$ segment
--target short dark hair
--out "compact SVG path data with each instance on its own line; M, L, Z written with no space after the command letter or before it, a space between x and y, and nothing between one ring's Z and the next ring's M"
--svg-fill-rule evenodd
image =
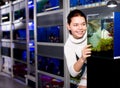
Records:
M85 18L86 24L87 22L86 16L81 10L75 9L71 11L70 12L67 17L67 23L70 24L71 22L71 18L77 16L81 16Z

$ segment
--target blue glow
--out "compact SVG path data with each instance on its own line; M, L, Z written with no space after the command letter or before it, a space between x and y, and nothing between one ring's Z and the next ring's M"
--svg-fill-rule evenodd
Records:
M33 22L29 22L28 24L29 26L29 30L34 30L34 23Z
M29 5L33 3L33 1L29 1L28 3Z
M34 7L33 2L33 0L32 0L28 2L28 7L30 8Z
M27 7L31 8L35 6L34 5L30 5Z
M31 26L33 25L33 22L30 22L28 23L30 27Z
M31 42L30 41L29 46L34 46L34 44L35 43Z
M27 54L26 50L22 52L22 60L24 61L28 61L26 60L27 58Z
M120 58L120 24L119 26L120 18L120 12L115 12L114 15L114 57L117 58L115 59Z

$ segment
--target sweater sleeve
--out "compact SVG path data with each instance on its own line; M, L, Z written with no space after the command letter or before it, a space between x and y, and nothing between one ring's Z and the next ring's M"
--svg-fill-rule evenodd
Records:
M76 56L74 51L69 47L68 46L64 46L64 51L65 57L67 64L69 72L71 76L76 77L80 72L81 71L77 72L76 72L74 68L74 64L75 64L77 60L76 61Z

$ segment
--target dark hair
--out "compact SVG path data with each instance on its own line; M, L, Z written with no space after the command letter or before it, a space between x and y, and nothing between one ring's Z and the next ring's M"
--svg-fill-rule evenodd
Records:
M71 11L70 12L67 17L67 23L70 24L71 23L71 19L72 17L81 16L85 18L86 24L87 22L86 15L81 11L77 9L75 9Z

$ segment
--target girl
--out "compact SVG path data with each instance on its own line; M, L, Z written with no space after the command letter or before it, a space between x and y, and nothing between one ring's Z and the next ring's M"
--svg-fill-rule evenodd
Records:
M76 9L72 11L68 14L67 21L67 28L69 32L69 36L65 44L64 48L64 52L66 59L67 64L69 72L70 72L71 76L75 77L81 73L83 65L87 62L86 61L87 57L90 57L91 55L91 50L90 46L92 45L87 45L87 22L85 14L81 11L77 9ZM79 83L78 84L78 88L87 88L87 70L85 66L85 69L83 73Z

